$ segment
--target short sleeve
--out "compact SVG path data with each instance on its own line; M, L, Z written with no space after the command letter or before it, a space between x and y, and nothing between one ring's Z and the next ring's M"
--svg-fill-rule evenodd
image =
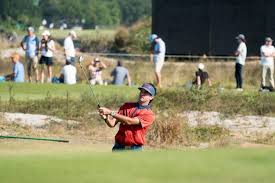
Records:
M136 116L139 120L141 124L141 125L143 128L146 127L150 126L154 121L155 119L154 113L153 115L152 111L149 111L145 113L141 113L140 115Z
M22 43L26 43L27 39L26 41L27 37L28 36L24 36L23 41L22 39Z
M209 77L209 75L206 71L205 73L205 78L208 79Z
M18 68L18 64L15 64L13 68L13 73L16 75L17 74L19 69Z
M196 72L195 75L196 77L200 76L199 72Z

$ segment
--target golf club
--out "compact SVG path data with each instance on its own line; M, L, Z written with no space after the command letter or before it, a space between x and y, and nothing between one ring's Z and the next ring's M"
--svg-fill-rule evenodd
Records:
M81 68L83 72L87 82L88 82L90 90L92 94L92 95L96 100L98 108L100 108L100 103L93 90L91 83L90 83L87 75L83 67L82 63L84 60L83 56L80 56L79 59L79 63Z
M27 137L11 136L0 136L0 139L18 139L29 140L44 141L56 142L69 143L69 140L57 139L43 138Z

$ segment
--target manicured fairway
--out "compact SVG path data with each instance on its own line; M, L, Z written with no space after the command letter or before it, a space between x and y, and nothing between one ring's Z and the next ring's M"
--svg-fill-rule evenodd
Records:
M0 94L1 100L9 100L9 88L12 87L12 96L17 100L40 99L44 99L48 95L55 97L61 97L66 98L68 92L70 97L77 98L84 94L90 94L89 86L86 84L67 85L61 84L33 84L25 83L21 84L13 83L0 83ZM95 94L100 97L120 96L135 96L138 92L137 87L129 87L123 86L125 87L107 86L93 86Z
M0 141L0 177L1 183L29 183L33 182L46 183L58 182L59 183L88 183L92 182L145 183L175 182L184 183L233 183L257 183L274 182L275 178L275 149L220 149L198 150L166 151L149 151L134 153L110 153L106 146L90 145L56 144L36 144L32 146L29 142L27 146L20 145L20 142L12 145Z

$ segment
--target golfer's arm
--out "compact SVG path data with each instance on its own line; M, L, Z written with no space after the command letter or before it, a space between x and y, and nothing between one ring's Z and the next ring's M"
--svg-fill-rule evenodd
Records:
M136 125L140 124L140 123L139 119L135 117L136 118L131 118L123 115L117 114L116 114L112 117L114 118L118 121L125 124L130 125Z
M197 83L199 89L201 85L201 80L199 76L197 78Z
M128 82L128 86L131 86L131 78L129 74L127 76Z
M212 83L210 79L208 77L207 82L208 80L208 84L211 88L212 84Z
M118 122L116 119L108 115L106 119L105 118L105 123L106 123L108 127L112 128L115 127Z

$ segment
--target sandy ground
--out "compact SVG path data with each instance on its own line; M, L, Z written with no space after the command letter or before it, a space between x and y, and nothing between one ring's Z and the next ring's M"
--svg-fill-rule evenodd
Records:
M201 125L211 126L216 125L223 127L227 129L231 132L231 135L239 137L247 138L251 139L252 138L257 138L260 136L262 136L275 133L275 118L273 117L255 116L244 116L240 115L234 116L229 116L216 112L210 112L190 111L185 111L181 116L186 119L187 123L192 127L198 126Z

